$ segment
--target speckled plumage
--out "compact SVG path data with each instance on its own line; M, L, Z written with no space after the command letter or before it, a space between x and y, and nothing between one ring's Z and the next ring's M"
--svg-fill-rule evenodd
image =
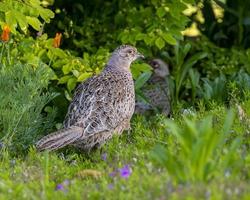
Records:
M163 60L159 59L153 59L149 64L151 65L153 69L153 73L147 84L142 88L142 91L148 101L148 103L143 102L139 101L136 102L135 112L141 114L146 112L147 111L156 109L167 116L170 114L171 110L170 97L169 90L169 86L167 78L169 75L169 68L168 66Z
M46 136L36 143L38 150L54 150L65 146L69 144L73 145L83 150L88 151L103 144L115 134L121 134L124 130L128 130L130 127L130 120L134 112L135 102L134 85L130 69L130 64L136 59L141 56L134 47L127 45L122 45L115 50L103 71L99 74L90 78L78 86L76 90L72 101L68 109L68 112L64 121L64 129Z

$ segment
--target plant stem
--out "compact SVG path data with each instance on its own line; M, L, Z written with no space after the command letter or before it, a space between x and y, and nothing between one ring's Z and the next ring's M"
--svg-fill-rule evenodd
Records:
M5 45L5 43L1 43L3 44L2 47L0 55L0 62L2 62L2 57Z

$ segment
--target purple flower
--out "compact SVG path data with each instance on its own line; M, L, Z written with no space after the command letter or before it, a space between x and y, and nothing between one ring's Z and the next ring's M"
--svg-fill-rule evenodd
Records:
M114 185L112 184L108 184L108 188L111 190L114 189Z
M115 177L117 173L114 171L110 173L109 176L111 177Z
M64 191L67 192L66 187L69 186L70 182L68 179L65 180L61 183L59 185L58 183L55 189L56 190Z
M130 176L132 172L130 167L128 166L130 165L125 165L123 168L119 169L120 175L121 177L126 179Z
M63 191L64 189L64 188L63 184L59 184L56 186L56 190L60 190Z
M107 153L103 153L102 155L101 153L101 159L104 161L108 160L107 159Z

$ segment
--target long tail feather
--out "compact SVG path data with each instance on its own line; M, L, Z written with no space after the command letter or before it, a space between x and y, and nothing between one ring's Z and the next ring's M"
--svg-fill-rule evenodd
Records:
M36 144L37 149L40 151L47 150L49 151L56 150L65 146L71 144L77 140L83 138L83 128L79 127L71 127L69 128L60 130L50 134L46 136L39 140Z

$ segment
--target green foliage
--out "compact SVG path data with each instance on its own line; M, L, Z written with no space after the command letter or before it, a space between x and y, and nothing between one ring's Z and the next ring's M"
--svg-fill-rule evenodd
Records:
M213 79L223 74L227 76L231 76L238 72L241 69L245 70L249 75L250 71L250 50L245 50L238 48L220 48L212 43L207 39L203 37L201 37L198 41L192 42L193 50L192 48L192 53L198 51L206 52L207 53L207 57L203 61L199 63L199 70L202 76L211 79Z
M6 147L17 150L27 149L29 145L34 143L38 137L46 131L50 130L52 126L52 122L55 114L54 109L49 113L42 112L45 107L56 95L47 92L49 81L52 75L50 69L41 64L35 70L28 64L25 65L18 63L12 64L1 64L0 68L0 133L1 141L4 145Z
M164 48L177 44L177 41L183 39L181 32L189 20L182 12L186 7L186 3L193 3L193 1L184 1L176 0L171 2L165 1L148 1L140 4L135 0L128 3L114 0L104 2L97 0L91 2L73 1L55 1L52 8L56 14L54 20L47 24L41 29L41 19L47 23L53 17L53 13L49 10L42 7L43 2L38 0L28 0L22 1L13 0L9 1L3 1L3 11L2 24L8 23L14 33L18 24L20 29L26 33L29 24L39 33L36 40L30 37L24 37L18 34L13 39L19 43L12 45L10 54L14 57L17 57L25 63L29 63L35 66L42 61L51 67L56 74L52 78L57 84L56 88L63 88L66 98L70 100L72 91L78 83L83 81L94 74L99 72L107 61L109 54L115 47L121 43L129 43L138 47L145 55L154 56ZM62 47L66 47L67 50L52 47L52 39L48 39L48 35L53 36L54 32L63 32L63 40ZM131 68L135 79L142 75L141 73L149 71L149 67L144 64L138 64ZM21 16L17 21L16 16L12 14L14 21L11 23L6 22L6 18L7 8L12 12ZM23 9L18 9L21 5ZM22 24L18 20L24 22ZM47 34L43 34L44 30Z
M54 13L50 10L43 7L42 5L42 1L38 0L4 0L0 2L0 26L2 27L6 24L10 27L12 32L16 34L16 30L20 30L24 33L27 33L28 29L29 25L30 26L37 31L41 29L43 22L45 23L49 23L50 19L54 17Z
M174 151L170 151L169 149L162 146L156 146L152 155L162 166L166 167L171 176L178 181L183 182L203 181L207 181L214 177L219 172L220 174L232 169L238 161L234 160L236 154L240 144L240 137L235 139L225 147L226 138L229 136L234 118L233 112L229 111L226 116L223 126L219 128L218 126L213 125L213 118L210 116L198 122L185 118L184 119L184 124L181 126L170 120L166 123L170 133L174 135L178 143L178 148Z
M225 102L227 95L228 91L226 87L226 79L224 75L222 75L218 77L213 81L211 81L207 79L204 79L204 84L202 88L201 94L202 98L207 103L209 103L209 101L213 100L221 103Z
M63 46L78 52L83 52L87 51L94 54L99 47L105 47L109 49L112 49L121 43L128 43L141 48L146 54L151 55L153 50L159 51L164 47L170 45L175 45L177 41L183 38L181 32L185 27L189 19L181 12L186 8L186 3L193 3L193 0L188 0L182 1L178 0L170 1L165 1L157 0L140 2L142 1L135 0L127 2L123 1L111 0L103 2L99 0L89 1L82 1L78 0L73 2L71 1L59 0L54 3L53 7L58 13L50 25L46 26L46 30L54 30L55 26L59 30L64 33L65 38Z
M249 56L249 50L242 50L234 48L228 49L219 48L206 39L202 37L194 42L190 41L184 43L178 43L171 51L165 52L167 51L162 52L163 59L169 64L172 69L170 73L171 75L169 83L170 85L170 91L173 107L174 107L179 103L186 103L196 105L197 100L201 99L207 104L212 101L215 101L221 103L228 103L230 100L231 89L228 87L232 84L235 84L239 95L243 95L244 91L249 90L250 67Z
M2 46L2 51L3 55L1 56L3 61L9 57L13 57L18 58L21 62L26 63L36 68L41 62L48 65L54 73L54 75L50 77L52 81L56 81L57 84L65 89L64 91L67 98L70 100L71 93L74 88L78 82L81 82L96 73L98 73L105 64L109 55L108 49L101 48L97 51L95 55L91 56L87 53L84 53L82 57L78 57L74 56L71 52L67 50L63 50L59 48L54 48L52 45L53 40L48 38L46 34L44 34L36 39L30 37L26 37L26 38L19 34L17 34L15 38L15 42L11 41L7 44L0 44L0 49Z
M170 88L171 98L173 103L177 103L180 102L181 98L181 93L182 95L186 93L188 80L191 80L192 88L192 100L194 100L199 81L199 73L195 71L192 69L195 64L206 57L208 53L204 52L196 52L192 55L189 55L192 45L189 43L182 45L178 43L174 48L173 53L174 51L174 56L170 56L168 53L165 55L168 61L173 68L171 74L170 84Z
M190 20L182 13L188 3L194 3L194 0L150 0L142 1L136 0L126 1L110 0L106 1L96 0L89 1L75 0L40 1L36 0L2 0L0 4L0 26L10 25L13 34L9 42L0 43L0 167L0 199L80 199L84 198L91 199L181 199L185 198L196 199L210 198L215 199L249 199L250 157L249 153L250 69L250 51L240 49L248 46L248 16L247 9L235 1L233 10L239 11L236 22L232 19L236 17L227 16L230 10L226 9L222 23L210 22L207 14L202 29L208 40L202 36L185 42L181 32ZM171 78L170 82L174 114L170 120L161 115L147 117L136 115L131 122L133 134L124 134L120 137L115 137L100 150L94 151L89 154L82 154L71 149L63 150L59 153L37 153L34 149L30 149L29 154L23 157L23 150L35 143L40 135L50 132L54 125L55 109L50 105L55 105L59 112L59 117L63 117L68 104L62 96L56 96L55 91L63 93L70 101L72 91L78 83L99 72L104 66L113 49L122 43L129 43L135 46L150 59L160 57L170 65ZM145 100L141 89L150 77L152 69L148 64L138 62L131 65L137 98ZM102 173L98 180L89 175L80 178L79 173L86 169L93 169ZM63 32L61 48L53 48L53 38L56 32ZM122 179L119 173L123 165L129 165L132 174L126 179ZM240 112L236 118L232 111L226 112L224 107L235 107L236 104ZM51 2L51 8L56 14L53 20L53 12L43 7L45 2ZM195 105L189 112L181 112L183 105ZM223 45L230 39L226 46L238 45L238 48L220 48L214 44ZM68 185L63 185L64 191L57 190L57 185L66 181ZM107 159L102 161L103 152L107 154ZM209 8L204 4L203 11ZM227 39L220 32L226 33ZM40 26L45 23L44 30ZM222 27L221 31L215 27ZM233 29L232 40L230 34ZM228 1L224 4L230 6ZM226 26L229 21L233 23ZM235 30L239 30L237 35Z

